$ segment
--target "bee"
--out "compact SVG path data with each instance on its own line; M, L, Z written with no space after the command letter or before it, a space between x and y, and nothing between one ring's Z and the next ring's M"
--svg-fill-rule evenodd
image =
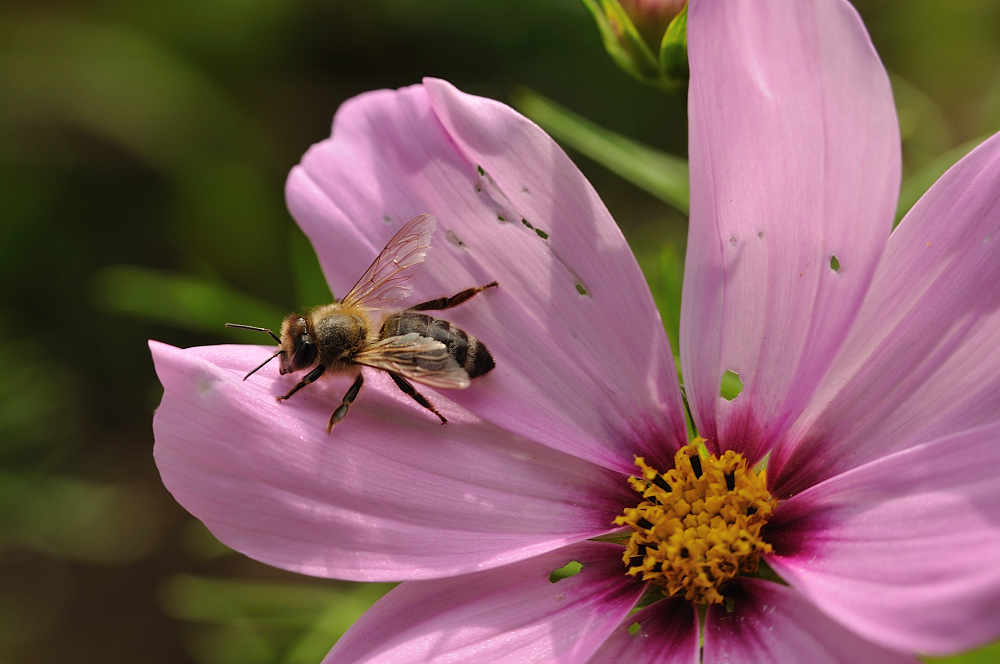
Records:
M412 385L411 381L438 388L463 389L468 387L471 379L484 375L495 367L494 359L482 342L450 322L421 312L444 310L460 305L485 289L498 287L497 281L390 313L382 310L387 304L409 296L413 289L406 283L423 261L436 225L435 216L422 214L409 221L390 241L346 296L339 301L316 307L306 314L292 313L284 319L279 336L267 328L227 323L227 327L260 331L268 334L281 346L276 352L246 375L244 381L277 357L281 375L311 369L287 394L275 397L279 402L287 400L298 391L325 375L354 374L354 381L329 419L327 433L346 416L363 385L362 365L387 372L399 389L436 415L444 425L448 420Z

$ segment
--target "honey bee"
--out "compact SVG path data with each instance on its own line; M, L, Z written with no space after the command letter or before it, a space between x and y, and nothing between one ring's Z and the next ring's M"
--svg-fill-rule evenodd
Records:
M306 314L291 314L283 320L280 337L267 328L227 323L227 327L267 332L281 347L245 376L244 381L278 356L280 375L311 369L287 394L275 397L279 402L289 399L293 394L325 375L354 374L355 380L329 419L327 433L347 415L364 382L361 366L367 366L387 372L401 391L432 412L445 424L447 420L412 384L410 380L437 388L463 389L469 386L470 380L488 373L496 364L483 342L447 321L420 312L443 310L458 306L484 290L497 287L497 282L464 290L452 296L427 301L399 311L388 313L382 310L387 304L409 296L413 289L405 283L414 275L416 265L423 261L436 225L435 216L422 214L409 221L390 241L347 295L339 301L316 307ZM381 327L374 325L381 317Z

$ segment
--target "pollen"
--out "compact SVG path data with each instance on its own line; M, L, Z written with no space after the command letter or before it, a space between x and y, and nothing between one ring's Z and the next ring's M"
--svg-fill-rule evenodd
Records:
M688 600L700 604L723 603L721 585L739 574L756 574L761 555L771 552L771 546L760 538L760 531L777 505L766 489L765 473L748 470L746 458L729 450L719 457L700 454L699 449L704 440L699 438L677 451L673 470L662 473L646 464L642 457L635 457L640 476L629 478L629 483L643 498L636 508L627 508L614 524L629 526L633 531L622 556L629 575L662 586L669 595L682 595Z

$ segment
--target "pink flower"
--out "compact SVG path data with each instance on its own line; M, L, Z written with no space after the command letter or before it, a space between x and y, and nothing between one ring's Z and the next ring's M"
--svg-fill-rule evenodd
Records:
M350 381L324 378L283 404L274 401L296 381L271 366L241 381L273 349L249 345L182 349L150 344L166 394L154 420L156 460L167 488L223 542L265 563L313 575L368 581L403 580L338 642L327 662L914 662L913 652L954 653L1000 635L1000 258L1000 138L988 140L940 179L890 237L899 177L899 139L889 82L857 14L842 0L702 0L691 3L689 20L691 209L680 348L690 407L709 456L691 461L673 358L647 287L623 238L592 188L551 138L501 103L462 94L443 81L359 96L339 109L332 138L313 147L287 180L288 206L315 246L334 292L343 295L402 222L431 211L440 221L424 271L413 280L413 303L498 279L500 285L446 315L489 346L498 367L463 391L426 392L449 420L447 427L395 389L383 374L372 374L346 420L328 436L324 426ZM637 510L635 455L677 483L715 476L714 488L746 481L778 502L754 545L787 585L746 574L712 586L725 601L708 604L703 624L682 591L629 614L652 583L627 573L622 544L590 538L621 532L612 521ZM712 469L738 451L752 466L770 454L765 485L751 472ZM733 402L720 398L720 379L726 370L739 374L745 388ZM584 565L577 575L552 583L549 574L573 559ZM741 503L734 519L764 518Z

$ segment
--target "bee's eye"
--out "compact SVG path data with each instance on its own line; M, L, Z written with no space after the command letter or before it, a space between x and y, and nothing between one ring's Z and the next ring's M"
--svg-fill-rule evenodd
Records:
M316 358L317 354L317 349L311 338L307 333L303 333L296 341L293 356L291 360L291 371L298 371L306 368L312 365Z

